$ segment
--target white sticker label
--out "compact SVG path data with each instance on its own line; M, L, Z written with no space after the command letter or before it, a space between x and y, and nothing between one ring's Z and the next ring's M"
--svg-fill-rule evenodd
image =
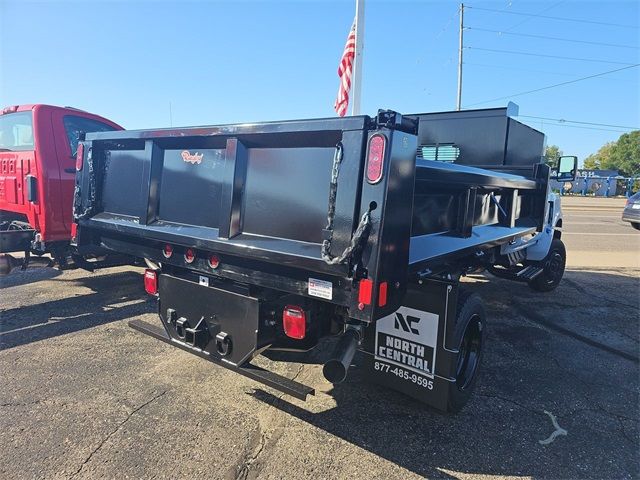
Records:
M375 358L385 362L397 365L432 378L435 367L439 316L430 312L426 312L406 307L400 307L395 313L376 321Z
M308 294L312 296L319 297L324 299L331 300L332 298L332 283L327 281L311 278L309 278L308 283Z
M200 275L199 278L199 284L203 286L209 286L209 278L205 276Z

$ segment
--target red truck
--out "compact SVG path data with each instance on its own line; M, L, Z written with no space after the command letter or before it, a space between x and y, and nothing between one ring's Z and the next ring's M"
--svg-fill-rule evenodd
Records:
M78 142L83 133L122 130L119 125L105 118L74 108L36 104L9 106L0 111L0 275L8 273L17 266L43 263L34 260L32 254L39 257L49 253L55 262L64 267L70 254L70 241L74 227L72 220L72 211ZM24 252L24 259L18 259L11 256L10 252Z

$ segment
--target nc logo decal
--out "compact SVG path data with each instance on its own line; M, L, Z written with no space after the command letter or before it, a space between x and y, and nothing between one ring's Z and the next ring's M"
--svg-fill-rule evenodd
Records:
M399 330L401 329L408 333L410 332L416 335L420 334L418 329L412 325L416 324L420 322L420 318L408 315L404 316L397 311L395 314L395 319L394 328Z

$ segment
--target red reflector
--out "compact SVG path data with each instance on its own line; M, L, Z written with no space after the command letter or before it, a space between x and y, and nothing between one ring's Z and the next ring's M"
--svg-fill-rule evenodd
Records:
M78 143L76 155L76 171L81 171L83 166L84 146L82 143Z
M359 285L358 302L366 305L370 305L372 300L373 281L369 279L362 279Z
M72 223L71 226L71 236L74 240L77 236L77 232L78 224L74 223Z
M306 332L306 315L304 310L298 306L287 305L283 311L283 326L285 334L289 337L295 339L304 339Z
M189 248L185 251L184 257L186 262L188 263L192 263L195 259L195 254L193 249Z
M366 176L368 182L374 184L380 181L382 177L383 171L385 148L386 140L383 134L374 134L369 141L369 150L367 160L367 167Z
M220 264L220 260L218 256L214 254L213 254L209 257L208 262L210 267L214 269L216 269L218 268Z
M169 258L171 257L173 253L173 249L172 245L168 244L167 243L164 247L162 252L164 257L168 259Z
M158 279L158 274L156 270L150 269L145 269L144 278L144 282L145 290L148 294L153 295L157 294L158 288L157 289Z
M388 286L387 282L382 282L379 287L379 289L378 306L382 307L386 305L387 301L387 286Z

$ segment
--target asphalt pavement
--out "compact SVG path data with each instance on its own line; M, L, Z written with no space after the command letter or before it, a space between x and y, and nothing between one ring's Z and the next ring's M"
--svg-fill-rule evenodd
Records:
M621 218L626 199L622 198L563 197L562 201L564 217L563 240L567 247L569 265L584 267L596 267L623 266L635 268L640 268L640 236L637 231L632 228L629 222L623 222Z
M560 287L550 294L535 293L527 286L480 275L465 279L465 285L483 296L489 317L488 337L478 389L466 409L454 416L443 416L398 393L367 383L355 364L346 383L334 387L321 377L321 352L295 357L293 363L263 359L261 364L315 388L318 394L304 403L129 329L126 321L137 318L156 323L155 301L144 293L139 269L117 268L97 272L36 270L0 278L0 479L37 478L415 478L639 478L639 373L640 233L615 218L618 205L597 199L586 206L567 198L564 235L570 266Z

